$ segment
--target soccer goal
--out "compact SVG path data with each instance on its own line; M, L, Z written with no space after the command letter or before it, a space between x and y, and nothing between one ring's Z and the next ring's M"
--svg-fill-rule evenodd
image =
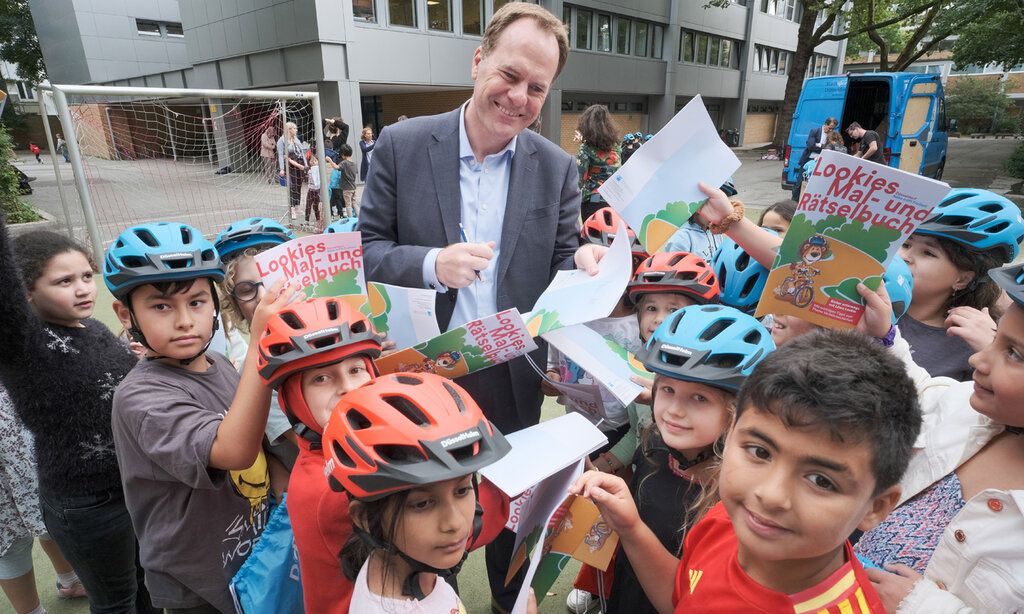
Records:
M293 123L306 160L314 143L321 161L325 150L319 96L316 92L219 90L165 88L52 85L43 94L52 97L59 116L81 207L67 206L74 214L68 225L86 229L94 251L101 259L103 250L122 230L134 224L156 221L179 221L189 223L211 237L235 220L250 216L272 217L296 226L303 224L308 191L308 174L280 173L277 141ZM322 163L317 168L321 186L328 186L329 169ZM321 223L314 230L329 222L329 206L320 205ZM297 220L292 220L290 207L298 192Z

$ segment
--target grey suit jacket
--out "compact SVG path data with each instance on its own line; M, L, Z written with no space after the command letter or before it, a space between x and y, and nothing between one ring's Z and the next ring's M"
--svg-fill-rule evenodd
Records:
M459 109L440 115L415 118L389 126L376 143L373 161L366 179L359 217L359 229L362 233L366 279L408 287L423 287L422 264L429 250L460 241L461 199L459 176ZM497 305L500 310L517 307L523 314L530 310L557 270L573 268L573 255L578 247L580 193L575 159L546 139L528 129L519 134L512 163L496 278ZM539 380L522 358L509 364L519 412L527 424L536 422L540 403ZM452 290L437 297L437 320L442 330L448 328L458 291ZM536 352L538 364L544 364L546 353Z

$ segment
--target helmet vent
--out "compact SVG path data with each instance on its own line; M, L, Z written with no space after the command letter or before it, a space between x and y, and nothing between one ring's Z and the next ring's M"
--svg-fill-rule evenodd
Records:
M735 322L735 320L730 318L723 318L715 321L705 328L699 338L701 341L706 342L716 338L721 333Z
M750 264L751 259L748 253L744 252L740 254L735 263L736 270L742 271L746 269Z
M346 414L346 417L352 430L356 431L372 427L372 423L360 412L354 409L350 409Z
M669 332L671 335L675 335L680 325L684 315L682 311L678 310L679 311L674 312L674 316Z
M291 344L280 343L276 344L272 344L268 349L271 356L280 356L292 351L293 347Z
M997 233L1002 231L1009 227L1009 222L1005 221L1001 221L989 227L989 232L993 233Z
M743 286L741 294L741 298L745 298L750 295L757 285L758 279L757 277L752 277L747 279Z
M447 450L456 461L460 464L466 461L471 460L475 457L477 452L478 442L472 439L468 444L457 447L450 448Z
M948 207L961 201L976 196L975 194L971 193L960 193L949 197L945 199L940 203L939 207Z
M744 342L755 345L760 343L762 339L762 335L760 331L754 329L749 332L744 338Z
M401 375L395 375L394 378L396 382L401 384L408 385L419 385L423 383L421 379L417 377L407 374L403 374Z
M331 300L326 302L326 307L328 314L328 318L331 320L336 320L338 317L338 307L335 301Z
M192 241L192 234L190 229L186 225L181 225L179 228L181 236L182 243L186 245L190 244Z
M465 415L467 411L465 404L462 398L452 386L446 382L443 382L442 384L452 397L455 403L459 410L460 414Z
M706 364L717 368L730 369L737 367L742 362L744 358L741 354L730 353L726 354L714 354L708 357Z
M214 250L210 249L202 251L201 256L201 260L204 262L212 262L216 260L217 256Z
M685 257L685 253L681 252L678 252L671 258L667 264L669 266L674 266L680 262Z
M367 332L367 325L365 320L361 319L350 325L350 330L352 334L359 334Z
M404 445L399 445L387 444L374 446L374 450L378 456L390 464L401 465L413 464L425 460L423 456L415 447Z
M686 364L689 359L689 357L672 352L668 352L664 351L660 351L659 360L662 364L672 367L679 368Z
M590 238L597 241L602 241L602 232L594 228L587 228L587 233Z
M140 268L146 266L147 262L145 258L138 256L126 256L122 258L122 266L125 268Z
M404 397L398 396L386 396L380 399L391 406L408 420L418 426L424 427L430 425L430 421L424 413L413 403Z
M136 237L149 247L158 247L159 243L153 234L148 229L136 229L134 233Z
M320 337L310 341L311 346L316 349L322 349L329 348L337 344L339 340L337 335L327 335L329 336Z
M304 328L304 324L293 311L287 311L279 313L279 318L292 329L297 330L301 330Z
M355 469L356 464L351 457L340 445L337 441L332 441L332 449L335 456L341 464L351 469Z
M998 213L1002 211L1003 207L998 203L989 203L979 207L979 209L988 213Z

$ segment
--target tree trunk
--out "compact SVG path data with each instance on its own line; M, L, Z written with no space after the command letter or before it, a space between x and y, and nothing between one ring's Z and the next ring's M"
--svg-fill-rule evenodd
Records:
M810 60L817 45L814 26L819 11L805 6L798 30L798 43L790 64L785 90L784 97L777 122L773 143L782 153L788 139L798 100L802 89L807 68Z

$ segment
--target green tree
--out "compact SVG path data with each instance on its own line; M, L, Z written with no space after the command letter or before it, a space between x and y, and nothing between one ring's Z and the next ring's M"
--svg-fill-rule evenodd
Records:
M0 123L0 208L8 224L36 221L40 219L33 209L23 202L20 197L18 177L8 162L12 157L12 141L4 125Z
M40 46L36 35L36 31L27 0L0 0L0 59L16 64L18 76L32 84L37 84L46 80L46 71Z
M981 9L977 18L966 25L959 34L953 48L954 60L959 67L972 64L985 65L993 63L1011 67L1024 62L1024 4L1019 0L971 0Z
M960 131L966 134L993 131L998 121L1014 103L1003 92L1003 84L996 78L971 78L957 80L946 89L946 97L947 115L958 120Z

